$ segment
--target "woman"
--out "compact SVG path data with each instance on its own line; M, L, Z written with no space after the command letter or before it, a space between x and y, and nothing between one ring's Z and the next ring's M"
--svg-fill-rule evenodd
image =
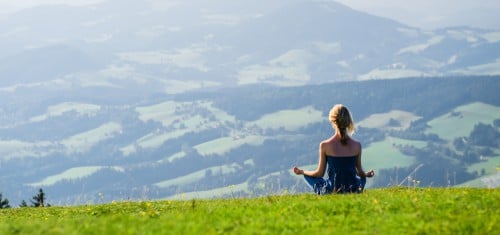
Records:
M319 148L319 162L316 170L312 171L307 171L294 167L293 170L296 175L303 175L307 183L313 188L314 192L318 194L332 193L351 193L355 192L359 193L363 191L366 183L366 177L374 177L374 171L363 172L361 162L361 158L362 148L360 143L349 136L354 132L354 123L351 115L348 109L341 104L337 104L329 111L329 118L332 125L335 130L335 134L328 139L321 142ZM327 172L328 178L324 181L325 168Z

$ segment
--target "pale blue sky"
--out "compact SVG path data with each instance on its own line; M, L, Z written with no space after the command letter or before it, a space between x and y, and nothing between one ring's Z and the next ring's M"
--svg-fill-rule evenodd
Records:
M393 19L408 25L425 29L433 29L437 28L463 25L500 30L500 0L336 0L354 9Z
M336 0L347 5L354 9L366 12L372 14L393 19L408 25L425 29L432 29L444 27L465 25L470 26L500 30L500 0ZM80 5L89 5L101 2L107 0L24 0L20 1L6 0L0 0L0 17L4 17L21 9L41 5L55 4ZM146 0L150 1L173 2L178 0Z

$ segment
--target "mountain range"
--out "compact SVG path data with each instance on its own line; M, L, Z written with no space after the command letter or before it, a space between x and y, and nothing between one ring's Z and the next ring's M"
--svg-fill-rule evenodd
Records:
M445 83L471 86L482 81L476 75L491 76L485 83L492 89L498 86L495 75L500 74L500 31L461 27L427 31L404 25L395 21L360 12L333 1L290 0L239 2L225 0L209 1L126 1L109 0L90 6L45 6L26 9L0 21L0 50L0 157L0 190L13 201L29 197L29 193L43 186L58 204L75 204L126 199L170 197L184 193L202 197L209 197L225 190L225 195L245 191L250 183L254 193L276 192L297 184L283 173L290 167L284 160L269 161L262 157L294 152L301 153L295 163L306 164L306 152L315 152L315 143L325 136L324 116L332 102L347 100L367 126L370 115L389 114L404 127L418 120L431 121L454 110L484 107L492 113L485 122L492 125L498 115L498 97L493 90L482 94L490 98L472 98L467 87L454 88L460 95L433 101L447 109L420 112L426 104L418 102L413 110L406 105L397 109L400 97L386 103L378 102L379 108L362 108L370 94L357 94L358 100L334 96L336 100L318 101L313 88L323 91L341 93L335 85L356 90L374 92L365 86L376 84L371 80L411 77L425 82L419 85L424 95L438 91L431 87L445 77L467 77L467 81ZM417 88L384 80L379 82L418 94ZM381 134L368 128L365 143L372 143ZM413 167L414 162L406 159L388 167ZM469 136L471 129L444 140L451 144L455 138ZM258 103L243 102L259 95ZM298 144L305 144L306 149L296 149ZM463 182L474 177L464 174ZM375 92L373 98L387 96ZM272 143L284 145L277 149ZM333 90L319 89L323 85Z

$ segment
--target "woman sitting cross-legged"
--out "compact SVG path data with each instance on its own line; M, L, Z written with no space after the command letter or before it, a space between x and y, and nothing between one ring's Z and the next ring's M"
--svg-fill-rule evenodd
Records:
M321 142L319 146L319 162L316 170L312 171L307 171L294 167L293 170L296 175L303 175L307 183L313 188L314 192L318 194L335 193L359 193L363 191L366 183L366 177L370 177L374 176L374 171L363 172L361 161L362 148L361 144L350 136L354 131L354 123L351 115L348 109L341 104L337 104L329 111L329 118L332 125L335 130L335 134L328 139ZM322 178L325 174L325 168L328 176L326 180Z

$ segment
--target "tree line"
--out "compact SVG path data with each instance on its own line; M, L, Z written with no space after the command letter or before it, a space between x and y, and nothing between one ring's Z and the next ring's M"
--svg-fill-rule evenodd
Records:
M20 203L19 207L48 207L52 206L48 203L46 203L46 197L45 193L42 188L40 188L37 194L33 196L31 200L30 201L31 205L28 205L26 201L22 199L21 205ZM11 208L10 202L7 198L3 198L3 196L1 192L0 193L0 209L6 209Z

